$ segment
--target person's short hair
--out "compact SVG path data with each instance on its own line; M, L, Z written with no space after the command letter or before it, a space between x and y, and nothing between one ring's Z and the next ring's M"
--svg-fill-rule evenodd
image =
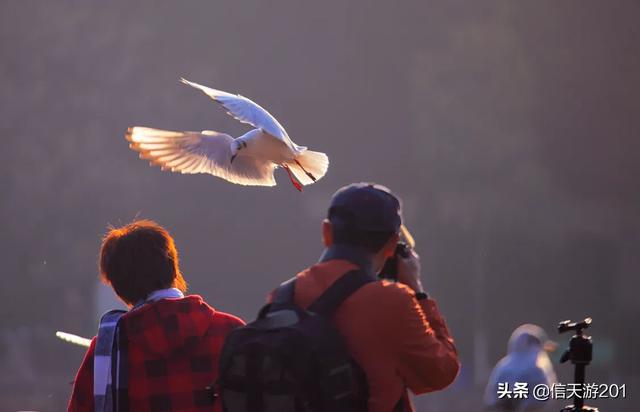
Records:
M174 287L186 292L187 285L179 269L178 253L173 239L165 228L150 220L138 220L119 228L111 227L103 240L99 258L99 269L102 280L109 284L120 298L127 303L133 305L145 299L152 291Z

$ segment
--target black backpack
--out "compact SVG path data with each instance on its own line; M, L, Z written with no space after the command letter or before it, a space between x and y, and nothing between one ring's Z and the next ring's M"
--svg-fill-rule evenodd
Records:
M293 302L295 277L283 283L276 291L272 302L261 309L256 320L231 332L226 338L221 354L219 365L220 373L216 388L225 412L299 412L303 411L320 412L358 412L367 410L368 391L364 374L348 354L344 340L331 321L331 315L346 298L362 286L374 280L363 271L354 270L342 276L304 311Z

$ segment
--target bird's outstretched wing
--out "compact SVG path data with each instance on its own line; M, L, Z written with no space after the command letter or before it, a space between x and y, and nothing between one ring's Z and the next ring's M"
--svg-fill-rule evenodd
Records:
M57 331L56 336L62 340L74 344L85 347L89 347L91 343L91 339L84 338L80 336L72 334L59 331Z
M300 152L305 150L306 148L297 145L292 141L283 127L269 112L253 101L241 95L236 95L204 86L187 80L182 77L181 82L195 88L200 90L222 105L227 109L227 113L242 123L246 123L258 128L275 137L281 140L294 152Z
M143 127L131 127L126 134L126 139L131 142L130 148L140 153L140 158L149 160L151 165L159 166L164 170L168 170L185 174L206 173L219 177L235 184L261 186L274 186L276 183L273 175L276 165L269 161L264 161L248 156L239 156L231 163L231 144L234 140L229 135L212 131L194 132L185 132L169 131Z

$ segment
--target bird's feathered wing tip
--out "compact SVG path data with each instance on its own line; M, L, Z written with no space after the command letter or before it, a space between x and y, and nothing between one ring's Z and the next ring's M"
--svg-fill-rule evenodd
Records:
M325 153L306 150L296 157L297 162L290 162L288 165L291 171L295 176L298 181L304 185L309 185L322 178L327 172L329 165L329 161L328 157Z
M234 99L242 98L242 96L236 95L226 92L208 87L188 80L184 78L180 78L180 82L184 84L200 90L212 98L220 103L225 103L220 99L229 98Z
M239 156L231 163L231 143L233 139L227 134L212 131L194 132L184 132L170 131L144 127L130 127L125 136L130 143L130 148L140 153L139 158L148 160L152 166L158 166L163 170L186 174L205 173L219 177L235 184L259 186L274 186L276 183L273 174L276 165L268 161L260 161L254 158L246 156Z
M89 347L91 343L91 339L84 338L77 335L72 334L59 331L57 331L56 336L60 339L70 343L85 347Z

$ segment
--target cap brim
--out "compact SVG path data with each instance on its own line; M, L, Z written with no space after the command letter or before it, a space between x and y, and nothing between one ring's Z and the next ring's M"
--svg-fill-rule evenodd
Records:
M406 226L403 224L401 224L400 229L400 234L411 248L415 248L415 241L413 237Z

